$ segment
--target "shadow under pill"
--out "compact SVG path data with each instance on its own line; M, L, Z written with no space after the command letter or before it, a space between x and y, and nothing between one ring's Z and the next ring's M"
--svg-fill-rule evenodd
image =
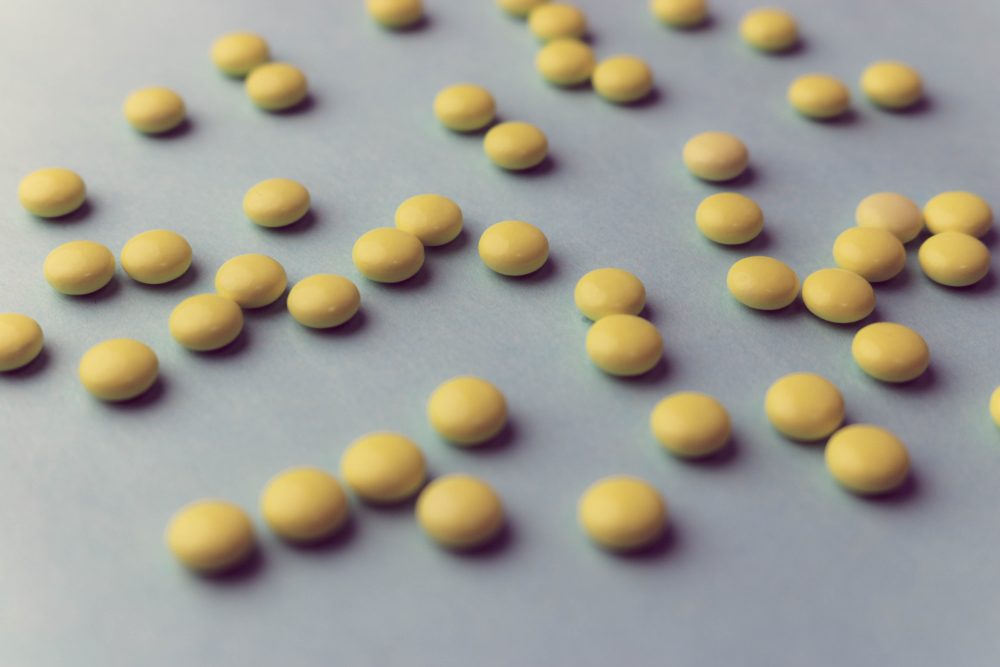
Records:
M558 262L550 255L542 266L537 270L529 274L518 276L508 276L500 274L496 274L499 278L515 282L528 284L545 282L558 272Z
M146 410L157 404L162 402L168 392L168 382L163 375L159 375L150 388L140 395L128 400L122 401L99 401L110 410L122 412L128 412Z
M31 216L36 220L44 222L61 223L68 223L70 224L79 222L93 215L96 207L93 202L93 198L88 194L81 206L74 211L62 216L51 218L45 218L37 216Z
M512 548L516 538L514 529L510 523L506 521L499 531L494 537L484 544L475 547L464 549L448 549L448 553L457 557L470 560L490 560L502 556Z
M544 176L554 171L557 167L557 160L549 154L538 164L532 167L525 169L517 170L499 169L502 171L516 177L529 179Z
M234 567L218 573L193 573L200 579L213 585L226 586L239 585L258 576L265 569L266 559L259 544L245 561Z
M645 562L658 561L677 552L680 547L680 532L675 522L671 521L658 538L651 543L636 549L620 551L603 550L613 557L624 561Z
M192 133L195 127L195 123L187 116L180 124L168 131L160 133L143 134L144 137L156 141L166 141L183 137Z
M471 455L482 455L484 456L508 451L515 446L515 442L519 431L519 425L512 419L509 418L499 433L488 441L476 445L462 446L459 445L455 448Z
M46 344L35 358L27 364L17 369L0 372L0 382L8 381L13 382L27 381L37 376L49 366L51 358L48 345Z
M283 545L292 551L298 554L312 556L319 556L342 549L355 539L359 531L358 523L353 517L349 517L344 525L332 534L317 541L305 542L298 542L282 540Z
M245 326L233 341L222 347L214 350L196 351L191 351L192 354L201 359L210 360L227 359L242 354L250 347L251 335Z
M462 250L468 246L470 235L466 228L463 226L458 235L451 241L445 244L434 246L425 246L425 251L426 255L444 256L456 253Z
M308 334L320 338L339 338L352 336L365 328L368 324L369 314L361 307L350 320L338 326L326 328L317 328L307 327L300 325Z
M262 110L271 115L278 116L293 116L307 113L311 111L318 105L318 101L315 95L310 91L302 100L293 106L285 109L267 110Z
M144 283L131 279L130 284L143 290L147 290L151 292L174 292L186 290L198 280L200 272L193 262L186 272L174 280L165 283L157 284L152 284Z
M277 227L266 227L258 225L253 226L258 227L266 234L272 234L280 236L293 236L307 232L317 225L319 217L315 209L311 208L302 218L288 225Z

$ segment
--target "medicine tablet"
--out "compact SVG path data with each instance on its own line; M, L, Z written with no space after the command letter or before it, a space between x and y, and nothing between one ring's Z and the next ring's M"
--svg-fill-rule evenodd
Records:
M567 3L551 2L541 5L531 10L528 19L528 26L531 31L538 39L545 41L567 37L579 38L585 36L587 29L586 15L577 7Z
M689 391L675 393L661 400L654 408L650 417L650 426L653 434L665 449L678 456L694 458L706 456L718 451L728 443L731 433L731 424L729 414L723 405L713 397L703 393Z
M549 42L539 50L535 62L537 70L548 82L560 86L573 86L584 83L590 79L596 64L595 56L591 47L579 39L573 38L559 38Z
M548 259L549 247L547 238L539 228L527 222L514 220L507 220L493 224L484 231L478 243L478 252L485 265L499 274L510 276L523 276L534 272L541 268Z
M94 293L109 283L114 275L115 267L115 257L107 247L97 242L80 240L65 243L52 250L45 259L43 271L46 280L55 290L68 295L82 295Z
M461 132L470 132L484 128L494 120L496 109L495 101L491 93L483 87L473 84L463 83L449 86L440 91L435 98L433 106L435 115L444 126L451 130Z
M748 165L749 153L743 142L730 133L711 131L698 134L688 140L683 149L683 160L689 171L697 177L709 181L726 181L736 178L744 172Z
M81 359L78 370L81 382L88 391L99 399L113 402L129 400L146 392L157 379L159 366L157 356L150 347L136 340L121 338L103 341L89 349Z
M907 382L920 376L927 369L930 359L929 348L924 339L915 331L901 324L886 322L878 322L863 327L855 334L851 348L854 359L863 370L872 377L887 382Z
M497 4L505 11L513 16L520 17L525 17L536 7L550 1L548 0L497 0Z
M946 286L963 287L976 283L986 276L990 269L990 251L980 240L972 236L956 232L944 232L931 236L922 243L918 252L918 259L921 267L925 274L934 281Z
M123 247L120 257L122 268L133 279L140 283L156 285L167 283L180 277L189 269L192 259L192 248L184 237L175 232L167 230L150 230L132 237Z
M798 40L798 29L797 24L793 16L783 10L775 8L760 8L751 11L744 15L740 25L740 33L743 39L754 48L769 52L778 52L786 50L795 45Z
M646 62L639 58L631 55L616 55L602 61L593 69L592 82L595 90L604 98L615 103L629 103L637 101L647 96L653 87L653 79L652 72Z
M541 163L547 155L548 143L545 134L537 127L528 123L516 121L510 121L496 125L487 132L484 138L484 151L495 164L505 169L515 171L529 169Z
M400 204L395 213L395 223L397 228L414 235L426 246L439 246L449 243L459 235L463 226L463 215L461 209L452 199L436 194L421 194L409 198Z
M906 254L902 242L890 232L882 229L866 227L854 227L846 230L836 237L833 247L833 257L839 267L856 273L870 282L880 282L888 280L899 274L905 266Z
M602 548L618 551L627 551L641 548L655 542L663 535L668 518L666 503L656 488L643 480L628 476L614 476L599 480L588 488L579 501L578 512L579 521L587 535Z
M365 5L369 13L376 22L385 27L393 29L399 29L414 25L423 18L423 6L421 0L365 0Z
M993 419L998 428L1000 428L1000 386L998 386L991 395L989 409L990 407L990 412Z
M283 294L287 284L287 278L284 268L274 258L261 254L250 253L234 257L223 264L218 270L215 277L215 288L219 294L232 300L243 308L260 308L275 302Z
M886 429L868 424L854 424L838 430L828 441L825 451L825 459L828 470L835 480L850 491L861 494L879 494L898 488L907 478L910 465L908 452L903 442Z
M253 68L268 61L270 57L269 47L264 38L257 34L248 32L234 32L219 37L213 44L211 50L211 57L213 62L221 71L230 76L242 77L249 73Z
M924 227L923 215L919 207L910 199L900 194L888 192L880 192L865 197L859 204L855 213L855 218L858 226L883 229L895 235L901 242L906 243L917 237Z
M34 215L45 218L53 218L66 215L80 208L86 197L86 187L84 181L76 172L65 168L51 167L37 170L29 174L21 180L18 189L18 197L23 207Z
M705 236L714 242L727 245L737 245L749 242L758 236L763 229L764 219L763 212L755 201L744 195L732 192L723 192L706 197L699 205L695 214L696 225Z
M745 306L760 310L777 310L792 304L799 292L799 279L793 270L780 260L765 256L751 256L739 260L732 265L727 275L727 287L734 297Z
M147 134L158 134L170 131L178 126L184 121L186 114L186 107L181 97L174 91L164 87L148 87L133 92L126 99L123 109L126 119L135 129Z
M923 89L922 79L917 71L904 63L896 61L881 61L872 64L864 70L860 82L861 87L866 96L873 102L879 106L890 109L902 109L913 105L922 97Z
M308 93L308 82L302 71L295 66L285 63L272 63L261 64L251 71L245 81L245 89L252 102L260 108L269 111L279 111L292 108L304 100Z
M837 429L844 419L845 413L844 401L837 387L821 376L811 373L793 373L776 380L767 391L765 399L765 412L772 425L780 432L791 439L803 441L814 441L824 438Z
M397 283L408 279L415 275L423 265L425 257L424 247L420 240L411 233L394 228L384 227L370 230L357 239L352 250L352 259L358 270L368 279L384 283Z
M707 4L705 0L650 0L650 10L657 19L666 25L676 28L689 28L702 24L707 16Z
M650 370L662 359L663 347L662 337L654 325L641 317L625 314L612 314L597 320L590 328L586 337L586 350L592 362L605 372L617 376L638 376Z
M0 372L12 371L26 366L40 354L44 344L44 336L41 328L34 319L18 313L0 313Z
M464 446L481 444L490 440L500 433L507 421L508 411L504 395L495 385L481 378L469 376L461 376L450 379L436 388L428 400L427 414L432 427L443 437L453 443Z
M349 487L360 497L368 502L381 503L392 503L404 500L415 494L424 483L426 476L425 459L419 447L411 439L396 433L381 432L367 435L353 442L342 455L340 466L341 475Z
M858 274L844 269L827 268L819 270L811 274L803 281L802 290L803 301L809 311L821 319L838 324L858 322L871 314L875 307L875 295L870 283Z
M323 470L313 467L296 467L284 471L270 480L263 491L260 502L261 512L265 521L272 530L283 539L298 543L309 543L319 541L331 536L344 526L351 514L348 500L337 479Z
M260 226L274 228L287 226L301 219L309 210L311 202L309 190L299 182L284 178L273 178L259 182L247 191L243 200L243 211L249 219Z
M944 232L958 232L977 237L983 237L992 226L993 218L992 210L985 200L970 192L953 191L942 193L932 198L923 208L923 216L929 231L933 234Z
M492 488L482 481L469 475L454 474L444 476L433 481L421 492L416 504L416 517L424 531L442 546L454 549L467 549L482 545L496 537L504 525L504 511L500 498Z
M168 326L172 337L183 346L193 351L207 351L219 349L227 345L237 338L243 329L244 317L241 308L232 299L216 294L200 294L186 298L174 308L169 317Z
M638 315L645 306L646 293L643 283L633 274L625 270L616 268L603 268L593 270L584 275L577 283L574 290L574 300L577 307L584 316L595 321L605 316L613 314L623 314Z
M168 548L183 565L195 571L207 574L218 573L232 568L246 561L255 550L255 536L250 518L241 508L227 501L207 499L194 502L179 510L171 519L166 530L165 538Z
M788 89L787 96L789 103L799 112L808 117L819 119L830 119L841 115L848 109L850 102L850 93L846 85L842 81L832 76L818 73L803 75L794 80Z
M301 324L310 328L323 329L339 326L350 320L359 310L361 299L359 291L355 284L346 277L333 274L317 274L303 279L294 285L288 294L287 307L294 319Z

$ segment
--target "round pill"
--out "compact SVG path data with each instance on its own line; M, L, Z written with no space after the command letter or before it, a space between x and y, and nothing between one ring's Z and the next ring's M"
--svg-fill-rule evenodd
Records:
M684 457L696 458L712 454L726 445L731 435L731 425L728 412L720 402L707 394L687 391L673 394L661 400L654 408L650 417L650 426L653 434L663 447L672 453Z
M45 218L59 217L73 212L80 208L86 197L86 187L84 181L76 172L65 168L51 167L37 170L29 174L21 180L18 189L18 197L23 207L34 215Z
M923 374L929 365L930 355L927 343L917 332L901 324L886 322L877 322L861 328L854 336L851 350L856 363L869 375L882 381L895 383L913 380Z
M974 284L986 276L990 268L990 252L982 242L973 236L956 232L944 232L931 236L922 243L918 252L918 259L921 267L925 274L934 281L946 286L961 287Z
M875 308L875 295L870 283L858 274L844 269L829 268L818 270L806 277L802 286L803 301L808 310L821 319L838 324L858 322L868 316Z
M496 111L495 100L489 91L478 85L463 83L449 86L440 91L435 98L433 106L435 115L444 126L453 131L468 132L482 129L493 121Z
M714 242L727 245L736 245L746 243L757 237L763 228L764 220L763 212L754 200L741 194L732 192L725 192L708 196L698 206L695 216L696 225L705 236Z
M828 436L842 423L845 413L844 401L837 387L821 376L811 373L793 373L776 380L767 391L765 399L765 412L772 425L785 436L799 441L815 441Z
M454 549L468 549L484 544L498 535L504 525L504 511L500 498L492 488L482 481L469 475L454 474L444 476L433 481L420 493L416 505L416 516L424 531L442 546Z
M908 475L910 464L906 447L895 435L881 427L865 424L854 424L838 430L829 440L825 449L825 461L828 469L833 478L850 491L861 494L876 494L888 492L900 486Z
M654 325L642 318L635 315L621 314L612 314L597 320L590 328L586 337L586 350L592 362L605 372L617 376L637 376L649 371L660 361L663 351L662 337Z
M547 238L539 228L527 222L514 220L508 220L493 224L484 231L479 240L478 251L483 262L492 270L503 275L512 276L523 276L534 272L541 268L548 259L549 247Z
M890 232L883 229L867 227L854 227L846 230L836 237L833 247L833 257L839 267L856 273L870 282L882 282L895 277L905 267L906 255L902 242Z
M126 99L123 109L126 120L136 129L147 134L158 134L170 131L178 126L185 120L186 110L183 100L176 92L164 87L147 87L133 92Z
M315 542L327 538L344 526L350 515L350 507L346 495L337 479L323 470L313 467L296 467L284 471L270 480L263 491L260 502L261 512L266 523L280 537L291 542L304 543Z
M461 376L450 379L436 388L428 400L427 413L431 425L442 437L457 445L477 445L488 441L500 433L507 421L508 412L505 397L495 385L483 379L470 376Z
M645 306L646 292L643 284L634 274L619 268L603 268L593 270L584 275L577 283L574 290L574 300L577 307L584 316L595 321L607 315L616 314L638 315Z
M970 192L953 191L939 194L928 201L923 210L923 215L928 231L933 234L944 232L958 232L981 238L991 228L993 220L992 210L985 200Z
M913 105L921 98L923 91L922 79L917 71L911 67L903 63L895 61L881 61L868 66L863 72L860 83L862 90L869 99L879 106L890 109L902 109Z
M880 192L865 197L859 204L855 213L855 218L858 226L883 229L895 235L901 242L906 243L917 237L924 226L923 215L919 207L910 199L900 194L888 192Z
M201 573L210 574L230 569L246 561L255 549L255 537L251 520L241 508L227 501L207 499L194 502L179 510L171 519L166 530L165 538L169 549L184 566Z
M395 228L383 227L370 230L357 239L352 250L352 258L355 265L365 277L376 282L389 283L397 283L408 279L416 274L422 266L425 258L424 247L420 240L413 234Z
M137 340L123 338L106 340L90 348L81 359L78 370L81 382L90 393L103 400L115 402L128 400L137 397L149 389L157 379L159 366L157 357L152 349Z
M548 0L497 0L497 4L505 11L513 16L520 17L525 17L536 7L550 1Z
M650 10L657 19L666 25L677 28L688 28L696 26L704 22L707 16L707 4L705 0L650 0Z
M168 326L172 337L183 346L193 351L207 351L219 349L234 341L243 329L244 319L241 307L228 297L210 293L196 295L186 298L173 309L168 320Z
M376 22L385 27L393 29L403 28L414 25L423 18L423 6L421 0L364 0L368 12Z
M593 69L592 82L595 90L604 98L615 103L629 103L637 101L647 96L653 85L653 77L650 69L646 62L637 57L629 55L616 55L602 61Z
M283 178L273 178L259 182L247 191L243 200L243 209L247 217L253 222L261 226L274 228L287 226L301 219L310 209L310 194L306 187L294 180Z
M790 104L800 113L811 118L824 119L833 118L842 114L848 109L850 102L850 93L846 85L837 78L824 74L808 74L799 77L793 81L788 90L787 97Z
M633 550L652 544L663 535L668 518L667 507L660 493L651 485L643 480L628 476L612 476L597 481L587 489L579 501L578 512L579 520L586 534L601 547L617 551Z
M997 426L1000 427L1000 386L998 386L991 395L989 408L992 417Z
M285 63L272 63L258 65L250 72L245 81L245 90L254 104L264 110L273 111L285 110L295 106L304 100L308 93L308 82L302 71L295 66Z
M735 178L744 172L748 165L749 153L743 142L730 133L711 131L698 134L688 140L683 149L683 160L689 171L697 177L709 181L727 181Z
M547 156L548 146L547 138L541 130L535 126L524 122L511 121L497 124L487 132L484 138L484 151L495 164L507 170L524 170L539 165Z
M230 76L242 77L249 73L253 68L268 61L270 57L268 44L260 35L248 32L234 32L222 36L215 40L211 49L211 57L213 62L221 71Z
M93 293L108 284L114 275L115 267L115 257L107 247L97 242L83 240L67 242L57 247L49 253L44 262L43 271L46 280L55 290L68 295L83 295Z
M727 287L734 297L745 306L760 310L777 310L792 304L799 292L799 279L793 270L780 260L765 256L751 256L739 260L732 265L727 275Z
M538 39L545 41L567 37L573 37L578 38L584 36L587 30L587 23L585 14L577 7L567 3L549 2L532 9L528 18L528 26L531 31Z
M764 51L773 52L783 51L795 45L798 40L798 28L794 17L781 9L773 8L759 8L745 14L740 24L740 33L743 39L754 48Z
M281 264L269 256L251 253L237 256L225 262L218 270L215 277L215 288L219 294L232 300L243 308L260 308L275 302L284 292L287 285L286 273Z
M561 86L574 86L585 82L590 79L595 67L596 61L591 47L579 39L573 38L559 38L549 42L539 50L535 62L537 69L544 79L553 84Z
M396 227L415 236L426 246L439 246L449 243L459 235L463 226L463 215L459 206L449 198L435 194L421 194L409 198L400 204L395 213L395 221Z
M40 353L44 344L44 336L41 328L34 319L18 313L0 313L0 372L6 372L21 368L33 361Z
M178 233L167 230L151 230L138 234L127 241L121 252L120 259L122 267L130 277L140 283L158 285L177 279L187 271L192 262L192 249L186 239Z
M360 294L355 284L346 277L333 274L317 274L303 279L294 285L288 294L287 307L294 319L301 324L310 328L323 329L339 326L354 317L360 306Z
M341 475L347 484L358 496L367 501L377 503L392 503L404 500L415 494L424 483L426 476L425 458L419 448L411 439L396 433L381 432L367 435L353 442L342 455L340 465Z

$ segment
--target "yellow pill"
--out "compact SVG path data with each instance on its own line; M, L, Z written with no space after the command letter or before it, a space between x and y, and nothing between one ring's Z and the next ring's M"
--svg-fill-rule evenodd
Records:
M679 456L695 458L712 454L726 445L731 435L731 426L729 414L721 403L709 395L697 392L679 392L662 399L654 408L650 417L650 425L653 435L668 451Z
M478 245L478 252L483 262L492 270L503 275L512 276L523 276L534 272L541 268L548 259L549 247L547 238L539 228L527 222L514 220L509 220L496 223L487 228L481 236Z
M435 98L433 107L435 115L444 126L453 131L468 132L484 128L493 121L496 111L495 100L489 91L478 85L462 83L449 86L440 91Z
M352 258L355 265L365 277L376 282L393 283L404 281L415 275L423 265L425 257L424 246L414 234L394 228L384 227L370 230L357 239L352 250Z
M579 38L585 36L587 29L587 22L585 14L577 7L567 3L551 2L541 5L531 10L528 19L528 26L531 31L539 40L546 41L567 37Z
M309 190L299 182L284 178L273 178L259 182L247 191L243 200L243 209L247 217L253 222L264 227L274 228L287 226L301 219L309 210L311 202Z
M294 285L290 291L287 300L287 308L295 320L307 327L321 329L338 326L350 320L359 310L361 299L359 291L355 284L344 276L332 274L317 274L303 279Z
M29 174L21 180L18 189L18 197L23 207L36 216L47 218L59 217L76 211L86 199L86 187L84 181L76 172L65 168L51 167L37 170Z
M734 245L746 243L757 237L763 228L764 220L763 212L753 199L737 193L725 192L711 195L703 200L696 209L695 220L700 231L709 239L719 244Z
M748 166L749 153L744 143L737 137L729 133L712 131L699 134L688 140L683 149L683 160L689 171L699 178L709 181L725 181L733 179L742 174Z
M269 47L264 38L257 34L248 32L234 32L222 36L215 40L211 49L211 57L213 62L221 71L230 76L242 77L248 74L253 68L268 61L270 57Z
M625 314L612 314L598 320L590 328L586 337L586 350L592 362L607 373L618 376L633 376L640 375L652 369L660 361L663 351L662 337L656 327L646 320L638 316Z
M322 540L332 535L345 525L350 515L350 507L346 495L337 479L323 470L313 467L296 467L284 471L270 480L263 491L260 502L261 512L265 521L272 530L283 539L298 543L308 543Z
M776 380L767 391L765 399L765 411L769 420L778 431L790 438L802 441L814 441L829 436L842 422L845 415L844 401L837 387L821 376L811 373L793 373Z
M993 222L993 215L990 206L984 199L970 192L954 191L942 193L932 198L923 208L923 216L929 231L933 234L944 232L958 232L981 238L989 231Z
M461 376L450 379L436 388L428 400L427 413L431 425L442 437L458 445L477 445L490 440L500 433L507 421L507 405L504 395L495 385L483 379L470 376Z
M961 287L974 284L986 276L990 269L990 252L984 244L973 236L956 232L944 232L931 236L922 243L918 252L918 259L921 267L925 274L934 281L946 286Z
M902 242L890 232L883 229L864 227L854 227L846 230L836 237L833 247L833 257L839 267L856 273L870 282L882 282L895 277L905 267L906 255Z
M561 86L574 86L585 82L590 79L595 67L596 61L591 47L579 39L573 38L559 38L549 42L539 50L535 62L537 70L548 82Z
M504 524L504 511L500 498L492 488L482 481L469 475L454 474L435 479L421 492L416 504L416 516L424 531L442 546L454 549L468 549L484 544L498 535Z
M44 336L41 328L34 319L18 313L0 313L0 372L6 372L21 368L33 361L40 353L44 344Z
M992 417L997 426L1000 427L1000 386L998 386L991 395L989 408Z
M923 215L919 207L910 199L900 194L888 192L882 192L870 195L862 200L856 209L855 216L856 221L859 226L883 229L895 235L901 242L906 243L917 237L924 226Z
M49 253L44 262L43 271L46 280L55 290L68 295L83 295L93 293L108 284L114 275L115 267L115 257L107 247L99 243L91 241L72 241L60 245Z
M906 447L894 434L880 427L866 424L854 424L838 430L828 441L825 451L825 460L828 470L835 480L850 491L861 494L876 494L888 492L900 486L908 476L910 464Z
M245 90L254 104L267 111L278 111L292 108L304 100L308 93L308 82L302 71L295 66L285 63L266 63L256 67L250 72L245 81Z
M186 298L172 310L168 322L168 326L172 337L183 346L193 351L207 351L219 349L235 340L243 329L244 319L241 308L232 299L216 294L201 294Z
M421 0L364 0L368 12L376 22L385 27L393 29L399 29L414 25L423 18L423 6Z
M435 194L421 194L409 198L399 205L395 213L395 221L396 227L415 236L426 246L439 246L449 243L459 235L463 226L463 215L459 206L449 198Z
M628 103L637 101L647 96L653 85L653 77L650 69L646 62L637 57L629 55L616 55L602 61L593 69L592 82L595 90L604 98L615 103Z
M901 324L886 322L878 322L863 327L855 334L852 344L852 354L856 362L866 373L875 378L887 382L907 382L920 376L927 369L930 359L928 344L917 332Z
M347 484L358 496L367 501L377 503L392 503L404 500L415 494L424 483L426 476L425 459L419 447L411 440L400 434L383 432L370 434L358 439L349 446L342 456L340 464L341 475Z
M167 230L150 230L132 237L123 247L120 257L122 268L133 279L141 283L158 285L177 279L187 271L192 262L192 248L184 237L175 232Z
M807 276L802 285L802 293L803 301L809 311L821 319L839 324L856 322L868 316L874 310L876 301L874 291L868 281L856 273L843 269L828 268L819 270Z
M122 338L106 340L90 348L81 359L78 370L81 382L90 393L103 400L115 402L129 400L142 394L150 388L157 379L159 364L155 352L145 344L133 339Z
M274 302L283 294L287 284L287 277L282 265L269 256L251 253L238 256L227 261L218 270L215 277L215 288L219 294L232 300L243 308L258 308L266 306Z
M165 538L168 548L183 565L197 572L208 574L217 573L233 568L246 561L255 550L255 536L250 518L241 508L227 501L208 499L194 502L179 510L171 519L166 530Z
M587 489L579 501L578 510L579 521L587 535L602 548L618 551L634 550L652 544L663 535L668 518L667 507L660 493L653 486L641 479L623 475L608 477L597 481Z
M760 8L751 11L744 15L740 25L740 33L743 39L754 48L764 51L777 52L787 50L798 42L798 29L797 24L793 16L783 10L775 8Z
M528 169L541 163L547 155L548 147L547 139L543 132L535 126L524 122L510 121L496 125L488 131L484 138L484 151L495 164L505 169L514 171Z
M705 0L650 0L650 10L657 19L666 25L677 28L688 28L696 26L704 22L707 16L707 4Z
M763 256L751 256L737 261L731 267L727 275L727 287L734 297L745 306L760 310L777 310L792 304L799 292L799 279L793 270L784 263L774 258Z
M126 99L123 109L126 120L138 131L148 134L158 134L170 131L178 126L184 121L186 114L186 108L183 100L176 92L164 87L147 87L133 92Z
M800 113L811 118L824 119L833 118L842 114L848 109L850 102L850 93L846 85L837 78L824 74L808 74L799 77L793 81L788 90L787 97L790 104Z
M645 306L646 292L643 284L634 274L619 268L603 268L593 270L584 275L577 283L574 290L574 300L577 307L584 316L595 321L607 315L616 314L638 315Z
M860 80L861 87L866 96L874 103L882 107L892 109L901 109L911 106L921 98L923 91L923 86L920 74L913 68L903 63L895 61L882 61L874 63L865 69Z

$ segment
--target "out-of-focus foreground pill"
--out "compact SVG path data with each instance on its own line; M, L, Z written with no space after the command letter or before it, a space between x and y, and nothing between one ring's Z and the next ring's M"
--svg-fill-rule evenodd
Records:
M890 232L882 229L867 227L854 227L846 230L836 237L833 247L833 257L839 267L856 273L870 282L882 282L895 277L905 267L906 255L902 242Z
M916 70L902 62L894 61L881 61L872 64L865 69L860 80L861 87L866 96L873 102L879 106L890 109L900 109L912 106L922 97L923 87L921 76Z
M419 495L416 505L416 516L424 531L442 546L454 549L468 549L485 544L498 535L504 524L504 511L501 500L495 491L483 481L469 475L453 474L433 480Z
M628 551L651 545L663 535L668 519L667 506L660 493L646 481L633 477L621 475L601 479L588 488L579 501L578 518L586 534L601 547L616 551Z
M12 371L26 366L40 354L44 344L44 336L41 328L35 320L27 316L16 313L0 313L0 372Z
M395 224L397 228L414 235L426 246L439 246L449 243L459 235L463 226L463 215L461 209L453 200L438 194L420 194L407 199L399 205L395 212Z
M477 445L488 441L500 433L507 421L508 411L504 395L495 385L481 378L469 376L461 376L450 379L436 388L428 400L427 414L432 427L444 438L458 445Z
M426 475L425 459L420 449L412 440L398 433L380 432L363 436L352 443L341 457L340 466L341 475L350 489L365 501L376 503L392 503L404 500L415 494L424 483Z
M271 62L256 66L245 79L245 89L252 102L260 108L269 111L279 111L292 108L304 100L308 93L308 82L303 72L292 64Z
M81 359L78 370L81 382L90 393L103 400L113 402L129 400L146 392L156 381L159 366L157 357L151 348L137 340L122 338L103 341L89 349Z
M237 338L243 328L244 318L241 308L231 299L221 295L208 293L196 295L186 298L173 309L168 320L168 326L172 337L183 346L193 351L207 351L219 349L227 345Z
M215 288L219 294L232 300L244 308L261 308L274 302L283 294L287 285L287 277L284 269L279 262L268 256L261 254L251 253L234 257L223 264L218 270L215 277Z
M473 84L461 83L449 86L443 89L436 95L433 106L435 115L444 126L453 131L468 132L482 129L493 121L496 111L496 103L491 93L483 87Z
M123 109L126 119L135 129L147 134L158 134L170 131L178 126L184 121L186 114L186 107L181 97L174 91L164 87L148 87L133 92L126 99Z
M175 232L167 230L150 230L134 236L124 245L120 255L121 266L132 279L140 283L158 285L177 279L189 269L192 259L192 248L184 237Z
M677 28L689 28L699 25L704 22L707 16L707 5L706 0L650 0L650 10L657 19L666 25Z
M355 284L346 277L334 274L317 274L303 279L293 286L287 297L287 307L290 313L297 322L310 328L323 329L338 326L350 320L359 310L361 299L359 291Z
M728 412L720 402L711 396L698 392L688 391L675 393L661 400L654 408L650 417L650 426L653 434L663 447L672 453L684 457L695 458L709 455L724 447L729 440L731 432L731 424Z
M861 494L876 494L888 492L900 486L908 475L910 464L907 448L894 434L881 427L865 424L854 424L838 430L829 440L825 449L825 461L830 474L843 486L853 492Z
M403 28L414 25L423 18L423 5L421 0L364 0L367 10L374 20L382 26L393 29Z
M653 87L653 79L652 72L646 62L636 56L628 55L617 55L604 59L595 67L592 77L592 82L595 90L604 98L615 103L628 103L635 102L647 96Z
M949 231L963 233L976 237L982 237L992 227L993 217L991 207L984 199L970 192L953 191L939 194L928 201L923 210L923 216L929 231L933 234Z
M535 62L537 70L550 83L561 86L572 86L580 84L590 79L596 64L595 56L591 47L579 39L575 38L560 38L549 42L539 50Z
M246 561L255 550L255 536L250 518L241 508L227 501L209 499L196 501L179 510L169 521L165 537L168 548L183 565L197 572L208 574L218 573L232 568Z
M851 348L854 359L863 370L872 377L887 382L907 382L920 376L928 367L930 360L929 348L923 337L915 331L901 324L886 322L878 322L863 327L855 334Z
M484 231L479 240L478 251L483 262L492 270L503 275L512 276L523 276L534 272L541 268L548 259L549 247L547 238L539 228L527 222L514 220L508 220L493 224Z
M57 247L48 254L43 265L43 272L46 280L55 290L68 295L83 295L93 293L108 284L114 275L115 267L115 257L107 247L97 242L80 240L65 243Z
M253 222L261 226L274 228L287 226L301 219L309 210L311 202L310 194L307 188L299 182L284 178L272 178L260 182L251 187L246 193L243 200L243 210L247 217Z
M800 113L811 118L822 119L830 119L841 115L848 109L850 102L850 93L846 85L838 79L830 75L814 73L801 76L794 80L788 89L787 96L789 103Z
M763 212L754 200L741 194L732 192L725 192L708 196L699 205L695 214L696 225L705 236L716 243L734 245L746 243L757 237L763 228L764 220Z
M59 217L73 212L80 208L86 198L86 187L82 178L72 170L56 167L38 169L24 177L18 186L18 197L23 207L36 216L47 218Z
M874 310L876 300L873 288L867 280L852 271L835 268L819 269L805 278L802 287L802 299L808 310L816 316L827 321L840 324L856 322L865 318Z
M739 260L732 265L727 275L727 286L732 295L745 306L760 310L777 310L792 304L799 292L799 279L793 270L780 260L765 256L751 256Z
M370 230L357 239L352 250L352 259L358 270L368 279L384 283L397 283L408 279L415 275L423 265L425 257L424 247L420 240L411 233L394 228L384 227Z
M484 151L495 164L505 169L515 171L529 169L541 163L548 154L548 142L546 136L539 128L529 123L517 121L510 121L496 125L487 132L484 138Z
M1000 386L998 386L991 395L989 407L991 415L996 425L1000 428Z
M525 17L535 8L549 1L550 0L497 0L498 6L505 11L513 16L520 17Z
M901 242L906 243L915 238L924 227L923 215L919 207L910 199L900 194L888 192L880 192L865 197L859 204L855 212L855 218L858 225L862 227L883 229L895 235Z
M597 320L590 328L586 337L586 350L592 362L606 373L618 376L637 376L649 371L661 360L663 352L663 343L661 335L655 326L641 317L625 314L612 314Z
M574 288L574 300L577 307L584 316L595 321L607 315L616 314L638 315L645 306L646 292L643 284L634 274L619 268L602 268L593 270L581 277Z
M269 47L264 38L257 34L248 32L234 32L222 36L215 40L211 49L211 57L213 62L221 71L230 76L239 77L245 76L255 67L268 61L270 57Z
M291 542L308 543L322 540L334 534L345 524L351 514L347 497L337 479L325 471L314 467L297 467L283 471L269 481L262 494L260 502L261 512L268 526L280 537Z
M815 441L828 436L842 423L845 413L844 401L837 387L821 376L811 373L792 373L776 380L768 390L765 397L765 411L769 420L778 431L791 439L803 441Z
M745 41L755 48L763 51L776 52L787 50L796 44L798 40L798 28L794 17L786 11L775 8L759 8L745 14L740 24L740 34Z
M528 26L532 33L539 39L543 41L567 37L579 38L585 35L587 31L587 22L585 14L578 8L567 3L549 2L532 9L528 18Z
M709 181L725 181L733 179L742 174L748 166L749 153L745 145L738 137L726 132L709 131L696 135L687 141L683 149L683 160L689 171L699 178Z
M978 238L957 232L943 232L930 237L921 244L918 253L918 258L921 268L928 277L944 286L963 287L976 283L986 276L990 269L990 251Z

